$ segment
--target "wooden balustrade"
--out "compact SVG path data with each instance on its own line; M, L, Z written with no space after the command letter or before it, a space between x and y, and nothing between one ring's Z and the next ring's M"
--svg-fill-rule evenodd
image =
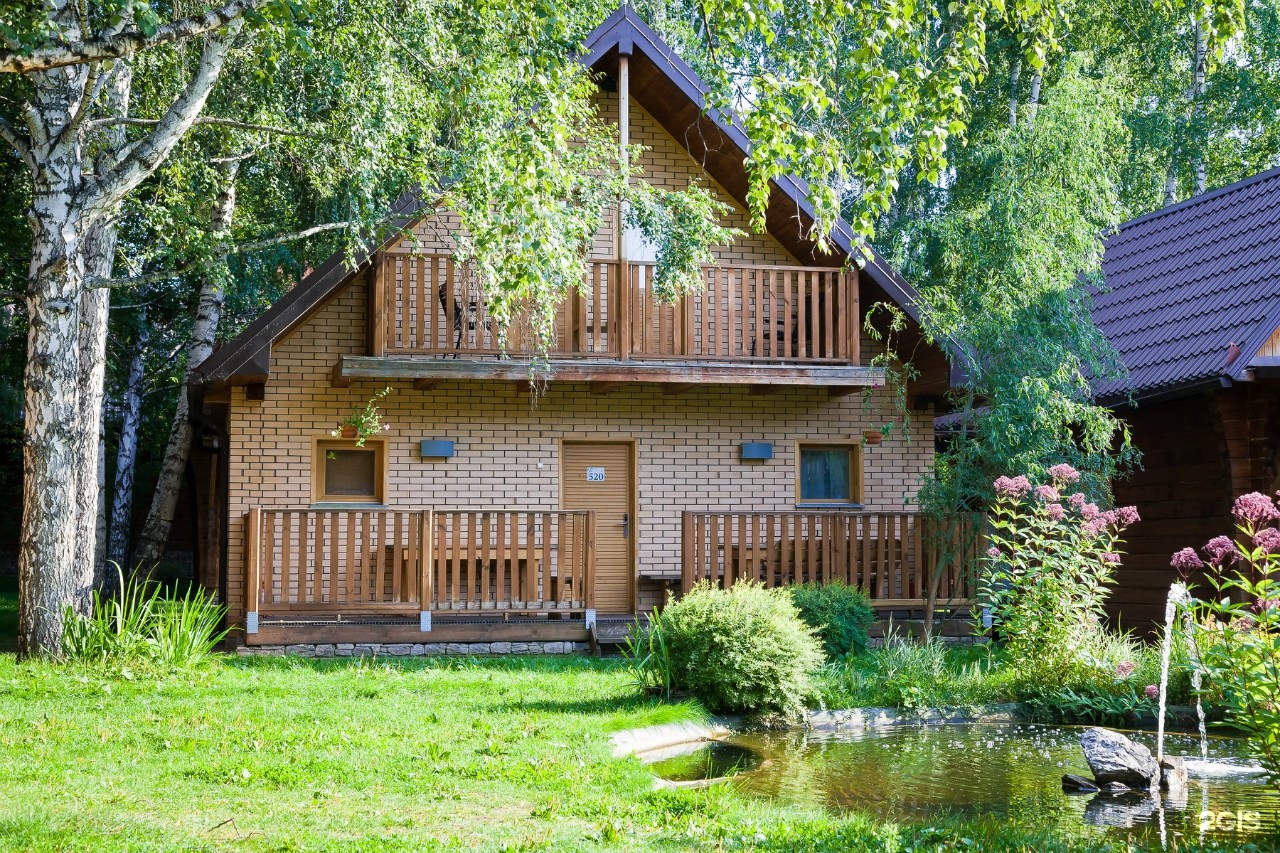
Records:
M435 608L441 610L584 610L594 608L594 514L588 511L535 511L450 510L433 512L433 573L436 591Z
M256 606L251 593L246 610L254 627L258 616L406 614L443 610L586 611L594 606L594 515L591 511L316 509L252 509L246 516L246 585L257 592Z
M473 262L463 263L448 255L392 255L385 255L377 273L382 292L381 335L375 332L385 351L404 354L489 356L533 354L537 349L528 311L516 309L508 326L505 352L500 339L500 325L493 315L490 299L481 285ZM582 291L573 290L560 305L555 320L553 349L557 356L592 356L615 357L619 354L618 323L619 274L617 262L593 261L586 266Z
M259 520L249 528L251 564L256 559L259 591L259 610L264 613L344 612L418 612L422 601L431 599L429 576L425 571L428 561L423 534L426 511L376 510L263 509L251 511Z
M592 261L587 264L582 289L569 292L557 310L553 330L553 357L577 357L712 360L721 361L858 363L860 318L857 273L835 268L791 266L705 266L704 289L673 303L660 301L654 288L655 264L629 262L621 274L618 261ZM528 311L516 309L511 320L504 349L490 304L472 263L461 263L449 255L379 255L371 303L372 355L393 354L482 357L533 355L537 350Z
M980 522L970 517L959 518L939 534L921 514L904 512L885 513L832 511L763 513L683 512L682 589L687 592L696 582L709 579L722 588L746 579L772 587L796 583L841 581L863 590L877 605L924 606L934 572L940 570L938 601L952 603L972 600L971 573L983 546Z
M662 302L653 288L654 264L629 264L629 285L632 355L648 358L683 358L721 360L858 362L859 313L856 273L846 273L839 269L789 266L722 266L704 267L704 289L672 304Z

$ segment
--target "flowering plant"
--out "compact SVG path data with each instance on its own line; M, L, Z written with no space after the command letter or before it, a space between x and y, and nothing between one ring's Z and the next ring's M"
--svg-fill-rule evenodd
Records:
M994 482L997 499L992 511L990 541L979 591L979 602L990 611L993 626L1004 636L1010 654L1040 678L1063 672L1085 657L1084 646L1098 628L1115 569L1120 561L1121 532L1140 518L1132 506L1103 511L1080 492L1068 493L1081 477L1071 465L1061 464L1048 469L1052 482L1035 485L1025 476L1001 477Z
M351 414L341 422L338 429L333 430L330 434L335 437L340 437L343 433L343 427L354 427L357 447L363 447L366 439L389 430L391 426L381 421L378 405L391 391L389 385L373 395L362 408L354 408Z
M1201 667L1225 706L1228 722L1249 734L1250 747L1275 784L1280 784L1280 532L1275 525L1280 519L1280 509L1270 496L1255 492L1237 497L1231 510L1239 534L1235 540L1223 535L1214 538L1199 550L1184 548L1173 555L1170 564L1188 580L1193 573L1203 579L1203 586L1194 590L1193 608Z

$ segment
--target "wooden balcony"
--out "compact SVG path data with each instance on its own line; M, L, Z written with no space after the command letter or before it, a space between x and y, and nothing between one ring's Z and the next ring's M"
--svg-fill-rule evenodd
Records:
M326 621L336 624L400 617L412 618L424 639L432 639L432 616L561 617L591 622L594 617L594 515L591 511L323 509L251 509L246 516L246 588L251 591L245 624L251 644L262 626L282 622Z
M802 583L841 581L862 590L878 608L925 608L931 579L941 565L936 604L952 606L972 603L972 571L984 546L977 517L959 519L945 531L933 531L924 515L906 512L884 513L841 511L764 513L683 512L682 591L689 591L697 581L708 580L724 588L742 580L752 580L771 587Z
M568 294L556 313L549 361L564 378L603 383L624 381L723 382L753 384L752 370L781 384L861 386L882 380L881 370L859 366L860 316L857 273L831 267L723 265L703 268L704 290L667 305L656 298L653 263L588 262L581 289ZM412 378L426 384L448 378L528 379L528 367L538 356L527 313L518 312L508 327L505 345L474 266L445 255L382 254L377 260L370 299L371 324L369 357L344 357L334 374L338 385L355 378Z

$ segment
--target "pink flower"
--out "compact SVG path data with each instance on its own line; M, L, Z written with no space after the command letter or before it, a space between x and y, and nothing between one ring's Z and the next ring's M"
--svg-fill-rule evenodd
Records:
M1081 506L1080 511L1084 519L1089 520L1095 518L1099 513L1099 509L1097 505L1092 503L1086 503Z
M1280 553L1280 530L1270 527L1265 527L1257 532L1252 539L1255 547L1262 549L1265 554L1276 554Z
M1234 543L1228 536L1218 536L1209 541L1204 547L1204 551L1212 563L1221 564L1236 561L1238 554Z
M990 558L996 559L1000 558L1001 554L1000 550L997 546L993 546L988 549L987 553Z
M1150 684L1145 687L1145 691L1146 698L1153 700L1158 699L1159 695L1159 689L1157 685L1153 684Z
M1268 599L1258 599L1253 606L1253 611L1260 614L1277 607L1280 606L1280 599L1272 598Z
M1239 496L1234 502L1232 513L1239 522L1263 523L1280 517L1275 505L1271 498L1259 492L1252 492Z
M1171 562L1171 566L1176 569L1187 571L1203 568L1204 564L1192 548L1184 548L1172 555Z
M1061 503L1051 503L1046 506L1046 511L1050 519L1057 521L1062 520L1065 516L1065 509Z
M1069 496L1068 502L1071 507L1078 510L1084 506L1086 502L1085 494L1077 492Z
M1080 473L1070 465L1066 463L1062 463L1048 468L1048 473L1056 483L1068 484L1077 482L1080 478Z
M1117 677L1121 679L1126 678L1134 672L1136 668L1132 662L1124 661L1116 665L1115 672Z
M1127 527L1141 520L1138 512L1135 506L1126 506L1118 508L1117 513L1120 524Z
M1101 562L1108 564L1120 564L1121 559L1119 554L1112 552L1105 552L1100 555Z
M1098 518L1102 519L1106 526L1113 526L1119 524L1119 513L1115 510L1108 510L1099 514Z
M1034 492L1036 498L1047 502L1052 501L1057 501L1061 498L1058 492L1053 486L1047 485L1037 486Z
M1105 530L1106 524L1105 520L1100 517L1096 516L1082 524L1081 530L1083 535L1089 538L1093 538L1098 536Z
M998 478L994 483L994 487L998 496L1003 497L1019 498L1027 494L1032 488L1029 480L1023 474L1013 478L1003 476Z

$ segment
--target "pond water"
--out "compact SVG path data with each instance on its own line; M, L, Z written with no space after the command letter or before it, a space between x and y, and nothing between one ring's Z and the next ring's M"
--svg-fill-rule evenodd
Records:
M1190 780L1185 798L1065 794L1060 787L1064 772L1090 776L1078 742L1080 727L1021 724L882 728L862 732L758 734L737 735L728 743L653 765L659 775L672 780L707 778L737 771L736 784L751 794L794 803L873 814L890 820L925 821L940 815L1016 817L1035 827L1055 825L1073 836L1134 840L1149 844L1175 844L1179 838L1271 844L1280 840L1280 794L1261 780L1238 739L1209 738L1209 762L1198 762L1198 738L1174 733L1166 734L1166 754L1187 756ZM1132 738L1154 749L1154 734L1126 732Z

